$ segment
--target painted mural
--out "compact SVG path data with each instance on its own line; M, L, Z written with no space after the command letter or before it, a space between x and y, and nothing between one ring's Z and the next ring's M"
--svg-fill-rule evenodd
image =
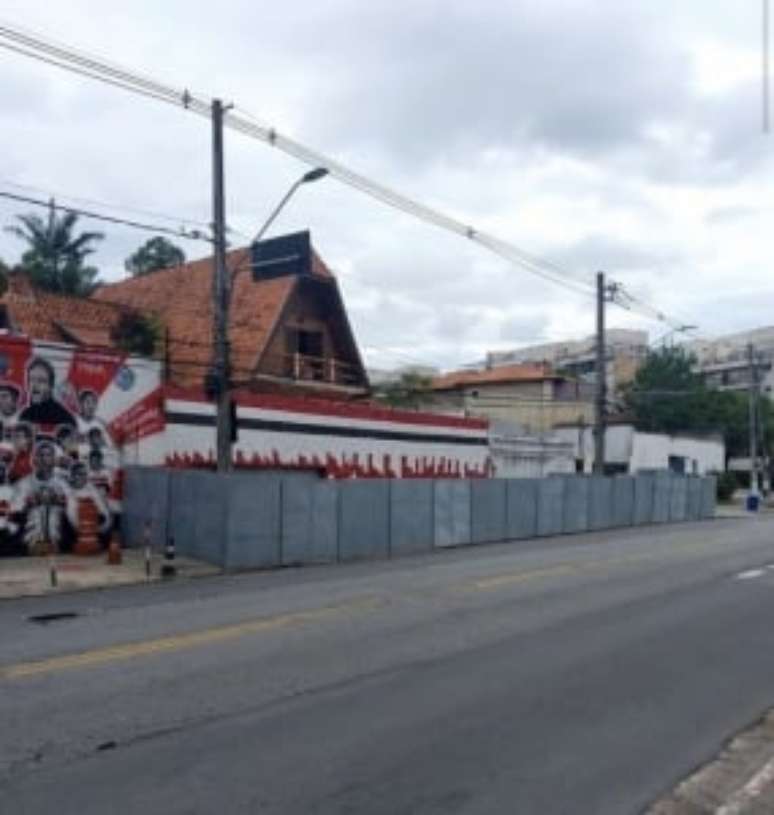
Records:
M40 343L7 337L0 340L0 555L44 554L51 552L97 553L108 544L120 517L123 453L125 446L164 429L163 410L158 364L152 361L131 360L119 352L86 350L58 344Z

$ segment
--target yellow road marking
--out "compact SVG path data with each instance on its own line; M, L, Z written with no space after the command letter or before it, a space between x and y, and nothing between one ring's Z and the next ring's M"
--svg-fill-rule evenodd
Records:
M0 667L0 679L10 680L132 659L138 657L179 651L239 638L247 635L320 621L355 610L366 610L381 605L376 597L368 597L339 605L257 619L182 634L100 648L82 652Z
M482 578L465 585L466 587L475 590L487 590L497 588L504 585L508 585L527 581L544 577L571 573L578 570L576 567L572 567L568 565L560 565L541 569L503 574L487 578Z
M486 591L495 590L501 587L553 576L582 573L603 570L616 566L653 560L658 561L662 556L658 553L643 553L638 554L615 557L583 563L563 564L533 570L512 572L481 578L463 583L460 587L463 591ZM700 542L672 547L667 554L675 554L697 550L702 550L725 547L726 542L713 543Z

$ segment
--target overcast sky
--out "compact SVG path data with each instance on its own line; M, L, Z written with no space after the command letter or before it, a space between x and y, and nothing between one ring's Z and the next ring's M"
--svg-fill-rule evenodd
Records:
M215 95L368 176L497 235L584 278L601 268L674 318L699 326L706 336L773 323L772 218L774 211L774 136L761 131L761 0L631 0L443 0L317 0L223 0L217 4L186 0L116 2L4 0L1 18L193 91ZM274 227L275 233L309 228L317 249L339 278L360 345L370 365L388 368L413 361L450 366L478 359L488 350L585 335L593 329L593 301L536 278L463 240L393 211L330 178L301 189ZM206 222L210 219L210 132L206 120L0 50L2 84L0 189L81 198ZM246 234L253 232L305 166L263 144L229 132L226 136L228 224ZM125 228L102 228L107 235L95 259L107 281L124 276L123 261L147 236ZM656 338L668 328L615 308L609 324L646 328ZM5 233L0 238L0 258L15 262L22 245ZM30 208L2 201L0 223ZM180 242L190 258L202 255L202 244Z

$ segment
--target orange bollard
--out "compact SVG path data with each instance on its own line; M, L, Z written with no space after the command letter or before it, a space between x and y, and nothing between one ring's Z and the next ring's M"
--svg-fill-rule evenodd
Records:
M108 547L108 552L107 563L110 565L120 565L122 562L122 556L121 547L117 537L113 536Z

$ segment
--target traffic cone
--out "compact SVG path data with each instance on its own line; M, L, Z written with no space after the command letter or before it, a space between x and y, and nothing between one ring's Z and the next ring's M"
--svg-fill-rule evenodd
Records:
M121 565L122 561L122 555L120 543L116 535L111 538L108 548L108 554L107 561L108 565Z

